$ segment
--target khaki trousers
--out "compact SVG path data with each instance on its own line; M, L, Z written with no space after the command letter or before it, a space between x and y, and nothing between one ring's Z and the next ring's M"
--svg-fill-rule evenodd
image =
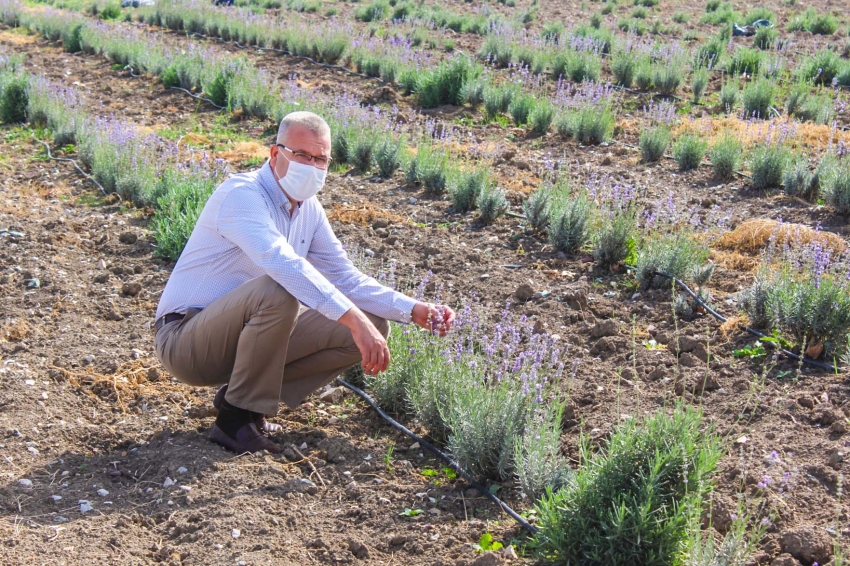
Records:
M229 384L225 399L234 406L267 415L277 414L279 400L294 408L313 391L327 383L360 360L361 356L347 327L301 305L293 296L269 276L261 276L245 283L202 310L190 309L185 318L162 326L156 336L156 353L163 366L183 383L195 386L211 386ZM390 325L382 318L366 313L378 330L387 337Z

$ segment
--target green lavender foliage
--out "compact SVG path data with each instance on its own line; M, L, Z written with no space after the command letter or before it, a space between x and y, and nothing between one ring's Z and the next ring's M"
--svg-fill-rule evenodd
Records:
M681 560L684 546L695 533L704 499L711 488L711 477L722 454L720 439L712 432L704 429L699 410L678 404L669 415L663 409L640 422L631 418L616 426L610 438L598 452L594 451L588 438L581 440L582 464L573 481L557 491L549 491L537 505L539 533L534 536L533 545L543 559L561 564L627 566L668 566Z

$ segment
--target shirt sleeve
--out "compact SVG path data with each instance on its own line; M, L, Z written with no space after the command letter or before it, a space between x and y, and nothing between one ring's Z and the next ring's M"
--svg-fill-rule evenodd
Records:
M320 221L312 241L307 257L314 267L326 277L333 285L354 302L360 309L389 320L406 323L410 322L415 300L380 283L373 278L367 276L355 267L348 257L340 241L333 232L324 210L319 203L315 203L320 207Z
M304 258L297 255L285 237L278 229L269 211L267 201L254 190L235 188L223 199L216 220L216 227L219 234L237 246L258 266L305 306L316 310L331 320L337 320L355 305L324 276Z

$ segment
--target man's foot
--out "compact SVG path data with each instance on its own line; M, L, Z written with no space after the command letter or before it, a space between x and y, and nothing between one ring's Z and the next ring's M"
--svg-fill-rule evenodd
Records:
M280 432L284 429L281 425L267 421L263 415L259 415L255 422L258 430L267 434L274 434ZM214 398L213 403L214 407L220 412L228 386L225 383L217 392Z
M223 446L227 449L237 453L253 453L265 450L271 453L276 454L282 452L282 448L262 435L257 428L255 421L242 426L236 433L235 438L228 435L216 424L213 425L210 435L210 439L214 442Z

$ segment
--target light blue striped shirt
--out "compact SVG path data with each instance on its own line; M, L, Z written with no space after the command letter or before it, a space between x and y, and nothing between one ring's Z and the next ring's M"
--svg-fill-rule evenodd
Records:
M306 200L290 214L291 204L279 186L267 161L260 169L231 177L220 185L209 198L167 283L158 306L156 317L173 312L183 313L189 308L204 308L247 281L265 274L269 275L304 305L317 311L335 321L355 305L362 310L389 320L409 323L415 300L391 289L359 271L352 263L332 230L323 207L315 197Z

